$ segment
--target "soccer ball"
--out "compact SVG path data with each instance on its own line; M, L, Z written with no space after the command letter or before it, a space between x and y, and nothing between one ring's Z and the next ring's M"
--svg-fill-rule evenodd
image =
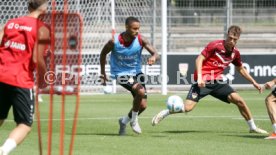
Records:
M173 113L182 111L182 109L184 105L182 98L176 95L171 95L173 96L169 96L166 102L167 108L170 112L174 112Z
M74 87L70 86L66 86L65 91L65 92L69 93L73 93L74 91Z
M104 86L103 90L104 94L111 94L112 92L112 86L107 85L105 86Z

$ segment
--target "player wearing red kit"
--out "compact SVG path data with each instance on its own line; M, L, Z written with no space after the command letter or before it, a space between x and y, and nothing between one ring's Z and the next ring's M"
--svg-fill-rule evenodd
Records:
M240 36L241 32L240 27L236 26L231 26L228 30L228 34L226 40L219 40L210 42L196 59L196 70L194 75L194 79L197 83L192 84L181 112L188 112L192 110L199 101L199 100L208 95L210 95L222 101L227 103L231 103L235 104L238 108L241 114L247 122L249 126L249 131L254 133L258 133L267 134L267 132L257 127L254 122L250 111L245 102L242 98L227 82L222 80L222 74L224 69L228 67L230 63L234 64L238 72L246 79L253 84L253 85L257 90L261 91L261 87L250 75L242 65L240 53L236 46L235 46ZM153 117L152 122L152 126L157 124L166 117L172 113L167 109L163 110Z
M29 0L28 5L28 9L30 13L26 16L18 17L20 18L11 19L6 23L0 35L1 42L0 47L0 127L8 115L10 108L13 107L14 120L16 123L16 127L12 130L7 139L0 148L0 155L6 155L16 148L16 146L23 141L31 130L31 126L33 122L34 106L34 97L33 93L34 81L33 73L36 67L39 74L37 79L40 88L44 87L45 85L43 77L46 72L46 67L43 56L46 46L45 41L49 40L49 29L41 22L36 18L47 9L47 0Z

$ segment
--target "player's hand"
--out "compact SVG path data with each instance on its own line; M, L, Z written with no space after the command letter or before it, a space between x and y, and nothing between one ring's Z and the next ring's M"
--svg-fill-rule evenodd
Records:
M260 84L259 84L255 82L253 84L255 88L260 92L258 93L262 93L263 91L263 90Z
M153 65L156 61L156 57L154 56L152 56L148 58L147 64L149 65Z
M274 85L274 81L268 81L270 82L266 82L264 86L266 90L267 89L271 89L273 86Z
M48 49L44 51L43 56L45 57L49 57L54 53L50 50L52 49Z
M201 88L205 87L206 86L205 81L201 80L203 79L198 79L197 84L198 82L198 87Z
M102 85L105 86L106 86L106 81L108 81L108 79L106 75L107 74L101 74L100 76Z

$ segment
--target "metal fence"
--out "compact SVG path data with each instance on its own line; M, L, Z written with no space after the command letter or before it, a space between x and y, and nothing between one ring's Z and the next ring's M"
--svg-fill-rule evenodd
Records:
M274 52L276 48L276 0L168 0L168 48L168 52L198 52L210 41L223 38L227 23L242 26L243 33L238 45L242 52L266 51L270 52ZM88 51L99 51L102 46L107 40L111 31L111 10L110 0L68 0L70 6L69 9L75 11L79 11L83 17L85 29L84 39L83 47ZM141 21L142 26L141 29L142 33L151 40L154 45L159 49L161 48L161 0L115 0L116 26L117 33L124 30L124 21L127 16L137 16ZM0 25L3 25L9 18L13 18L22 15L26 13L26 1L6 0L0 1L0 16L1 18ZM57 9L62 11L62 6L63 0L56 0L58 5ZM94 38L90 38L93 34Z
M170 0L168 8L168 27L169 37L168 48L170 52L176 51L189 52L197 52L203 48L206 43L212 40L222 38L227 27L227 23L241 26L243 30L238 46L242 52L250 52L254 51L258 52L263 51L275 52L276 43L276 0Z

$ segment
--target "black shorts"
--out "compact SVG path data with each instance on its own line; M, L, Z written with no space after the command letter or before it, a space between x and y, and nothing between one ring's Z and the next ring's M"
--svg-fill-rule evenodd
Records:
M231 103L228 101L228 97L231 93L235 92L232 87L229 86L226 82L220 81L208 81L210 82L206 82L206 86L202 88L199 88L197 83L193 84L190 89L186 99L192 100L196 102L197 102L204 97L210 94L211 95L216 98L224 102L229 103Z
M21 88L19 87L13 86L6 84L0 82L0 119L6 119L8 115L9 111L12 105L13 109L14 120L17 124L21 124L21 123L26 125L31 126L33 122L34 108L34 94L32 89Z
M143 98L147 99L147 95L145 83L145 75L142 73L140 73L135 76L123 75L125 76L118 76L116 79L117 83L119 84L126 89L130 91L133 97L135 97L135 93L132 89L133 86L137 83L139 83L144 87L145 91L145 96Z
M276 98L276 87L272 92L272 93Z

